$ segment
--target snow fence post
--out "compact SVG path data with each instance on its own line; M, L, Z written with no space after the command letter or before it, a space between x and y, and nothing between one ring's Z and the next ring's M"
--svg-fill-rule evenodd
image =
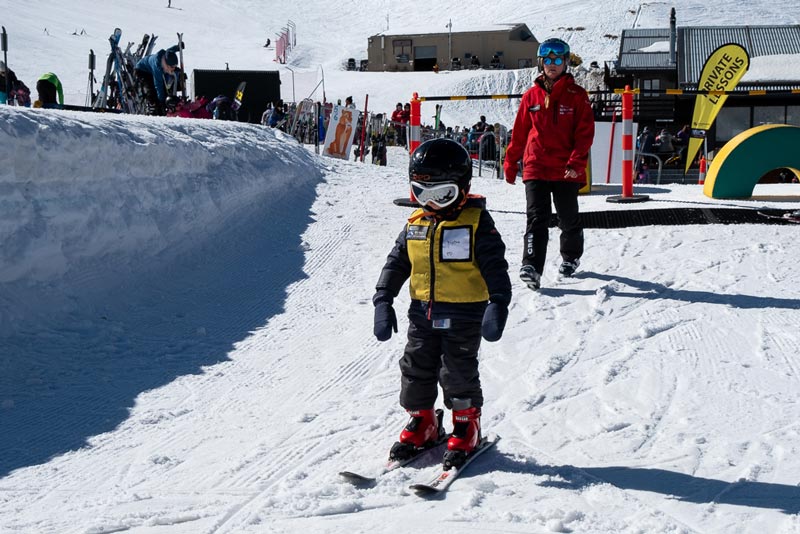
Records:
M364 163L365 157L365 143L367 126L368 114L368 93L365 98L365 102L364 115L362 125L360 143L360 162Z
M607 169L607 173L606 184L610 183L611 170L612 166L614 143L616 125L617 115L620 113L616 105L612 113L611 130L610 140L609 145L609 151Z

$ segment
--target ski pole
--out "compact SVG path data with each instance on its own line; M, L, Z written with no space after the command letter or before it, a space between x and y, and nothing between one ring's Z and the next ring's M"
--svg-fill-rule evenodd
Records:
M0 35L0 44L2 49L4 60L5 65L7 70L9 69L8 65L7 54L8 46L6 29L2 25L2 32ZM9 76L7 72L4 77L5 81L5 92L7 96L7 100L7 104L10 105L10 99L8 96L10 93L9 80Z
M89 69L88 90L86 101L86 107L90 107L94 97L93 92L94 77L95 63L95 55L92 49L90 49L89 59L89 63L88 65Z

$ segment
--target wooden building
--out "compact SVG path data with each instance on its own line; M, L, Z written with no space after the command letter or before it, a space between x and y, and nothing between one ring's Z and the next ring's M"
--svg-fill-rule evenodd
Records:
M509 69L524 68L534 66L539 43L525 23L505 25L494 25L501 28L479 29L464 31L452 31L453 25L449 25L448 31L440 33L414 33L378 34L368 37L368 71L432 71L435 67L441 70L454 70L462 68L486 68Z

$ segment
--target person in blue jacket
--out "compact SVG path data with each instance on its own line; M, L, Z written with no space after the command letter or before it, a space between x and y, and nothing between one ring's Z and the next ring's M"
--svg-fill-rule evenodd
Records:
M177 54L183 43L141 58L135 66L135 74L137 85L140 89L145 100L147 115L165 115L167 108L167 100L170 95L167 89L177 83L178 79L176 73L179 61Z

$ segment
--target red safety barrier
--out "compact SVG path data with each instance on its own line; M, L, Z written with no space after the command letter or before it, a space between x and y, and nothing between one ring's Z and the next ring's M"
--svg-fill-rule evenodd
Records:
M705 182L705 178L707 167L707 162L704 155L701 155L699 162L699 167L698 184L703 185Z
M409 135L409 153L412 153L421 143L421 102L418 93L414 92L410 104Z
M623 126L622 147L623 151L622 172L622 197L630 197L633 193L634 155L633 132L633 93L628 85L622 95L622 122Z
M630 89L630 86L626 86L622 94L622 123L623 127L622 144L623 155L622 168L622 195L618 196L610 196L605 200L608 202L623 203L638 202L649 200L648 195L633 195L634 155L633 124L633 99L634 91Z

